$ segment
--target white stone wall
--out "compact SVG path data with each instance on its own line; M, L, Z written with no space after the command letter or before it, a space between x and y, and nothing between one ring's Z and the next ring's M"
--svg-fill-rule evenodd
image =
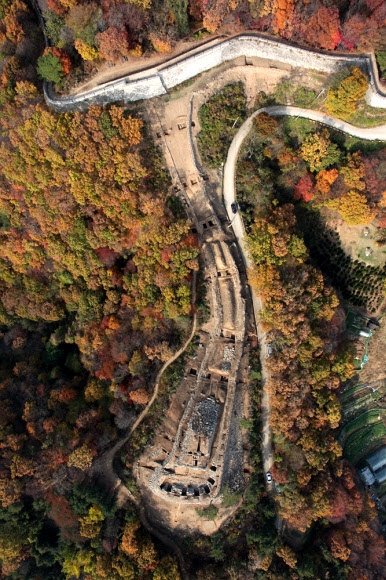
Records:
M177 58L155 70L135 74L135 80L130 80L130 76L120 80L110 82L89 92L64 98L52 97L50 88L45 85L45 94L48 105L58 111L62 111L87 108L91 104L104 104L121 100L126 102L152 98L166 93L168 89L178 85L191 78L216 66L242 56L264 58L270 61L308 69L331 73L347 66L357 66L369 74L370 80L369 88L366 97L368 103L376 107L386 108L386 95L379 89L378 76L373 56L351 56L326 54L293 46L284 42L277 41L257 35L242 35L226 40L208 48L203 47L201 52L197 51L192 55ZM138 78L143 74L143 78Z
M134 81L126 80L124 88L124 99L126 102L130 101L134 101L151 98L158 96L167 92L163 85L159 75L152 75L152 76L142 79Z
M151 98L163 94L167 92L163 85L159 75L153 75L153 76L130 82L126 79L111 83L87 92L88 93L61 98L56 98L52 96L50 87L45 86L45 96L47 104L55 110L59 112L63 112L71 110L85 110L92 104L97 104L101 105L119 101L136 101Z
M162 78L166 87L171 88L197 75L223 63L224 61L222 54L222 44L212 48L207 49L201 53L186 58L182 61L171 65L162 70L158 73Z

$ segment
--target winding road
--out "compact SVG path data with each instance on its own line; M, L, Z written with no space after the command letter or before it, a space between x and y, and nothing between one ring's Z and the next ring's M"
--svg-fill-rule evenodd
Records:
M230 146L226 162L224 166L224 178L223 189L224 201L229 219L232 223L234 233L240 247L246 268L249 269L253 267L248 251L245 238L246 233L240 212L234 215L231 208L231 204L236 202L236 187L235 178L237 161L240 150L252 127L253 119L261 113L265 112L272 116L287 116L300 117L319 122L359 138L369 140L386 140L386 125L369 128L359 128L322 112L289 106L272 106L257 110L244 122L234 137ZM259 313L262 307L262 303L251 288L254 313L257 326L257 332L260 348L260 353L262 368L262 385L263 389L262 398L262 452L264 469L265 473L270 470L272 463L272 451L271 434L269 422L270 408L269 393L266 387L268 378L265 362L267 355L267 349L266 336L259 323Z

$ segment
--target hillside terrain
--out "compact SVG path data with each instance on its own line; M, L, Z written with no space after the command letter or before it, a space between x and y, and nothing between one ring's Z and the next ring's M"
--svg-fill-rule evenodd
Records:
M232 34L246 29L260 31L308 47L349 52L375 50L380 76L386 71L386 8L382 1L260 0L253 2L118 1L39 0L38 7L19 0L0 0L0 401L0 577L5 579L214 580L376 579L386 577L385 540L386 492L377 457L386 445L384 352L386 277L386 139L363 140L294 114L275 116L279 105L293 105L382 132L386 113L367 104L368 76L355 65L331 74L264 60L230 60L179 85L160 97L130 105L118 102L58 114L44 102L42 79L52 81L59 95L139 68L185 49L214 34ZM252 113L251 128L235 161L236 194L228 204L225 168L236 136ZM362 471L371 468L378 479L368 487ZM39 9L43 15L49 47L38 22Z

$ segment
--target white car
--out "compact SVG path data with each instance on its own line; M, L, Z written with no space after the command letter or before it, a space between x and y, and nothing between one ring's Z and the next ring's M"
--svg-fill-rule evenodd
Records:
M267 471L269 472L266 472L266 479L268 483L272 482L272 477L271 472Z
M271 356L273 351L271 343L268 343L267 346L266 350L267 354L267 357Z

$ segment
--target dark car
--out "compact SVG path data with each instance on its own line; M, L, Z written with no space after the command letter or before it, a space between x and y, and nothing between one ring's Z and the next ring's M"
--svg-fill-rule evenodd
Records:
M231 208L233 213L236 214L238 209L237 204L234 202L231 203Z

